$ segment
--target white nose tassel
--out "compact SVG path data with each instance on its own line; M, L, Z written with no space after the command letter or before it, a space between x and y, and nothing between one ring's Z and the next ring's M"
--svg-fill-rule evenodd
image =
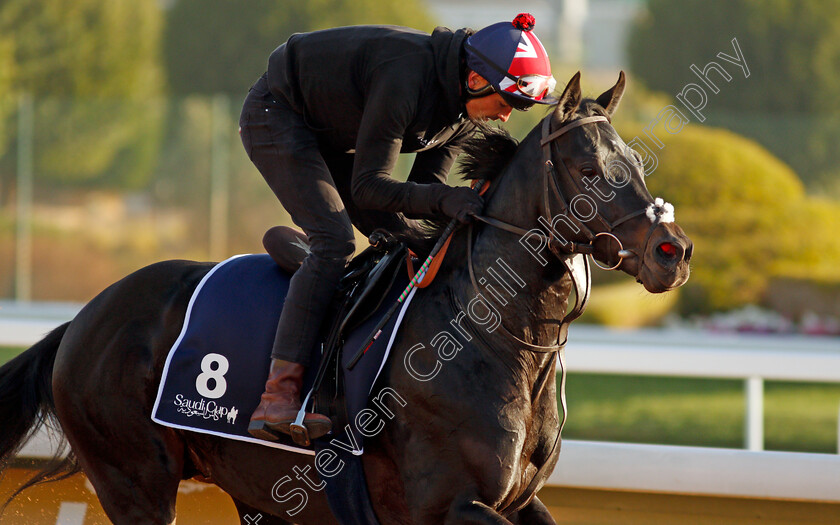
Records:
M654 203L649 204L646 210L646 216L654 223L659 216L659 223L671 223L675 221L674 206L658 197L654 199Z

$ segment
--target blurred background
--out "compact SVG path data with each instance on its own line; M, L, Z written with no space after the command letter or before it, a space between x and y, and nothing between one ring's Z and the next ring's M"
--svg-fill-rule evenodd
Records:
M730 1L596 0L524 0L513 9L508 2L493 0L342 1L228 0L5 0L0 6L0 298L28 301L87 301L111 282L144 265L165 258L221 260L233 254L260 251L263 231L288 219L247 158L236 134L239 108L250 85L265 69L268 54L294 32L361 23L401 24L429 31L438 25L480 28L527 10L537 17L536 31L551 54L559 90L576 70L582 70L584 89L593 97L613 84L620 69L629 72L629 88L615 123L628 143L636 136L654 155L658 164L648 166L650 192L676 204L677 218L697 244L692 277L685 288L664 296L649 296L624 276L600 272L588 322L627 327L688 322L724 329L840 334L840 235L840 118L840 3L815 0ZM702 125L684 106L676 105L692 123L677 133L669 133L661 113L690 82L708 92ZM505 127L522 138L543 113L516 114ZM689 68L721 63L731 80L711 71L707 76L720 92L714 94ZM716 55L736 56L731 39L736 38L750 74ZM402 160L396 177L404 177L411 159Z
M268 54L295 32L362 23L406 25L430 32L437 26L481 28L527 10L537 17L535 30L550 53L559 91L577 70L582 70L585 94L593 97L612 86L621 70L628 72L628 89L614 122L624 139L645 156L649 189L676 205L676 218L696 244L691 280L681 290L653 296L622 273L594 270L595 291L582 322L617 329L656 327L691 329L707 333L807 334L840 348L840 81L840 3L829 0L523 0L514 7L502 0L242 0L3 0L0 9L0 314L20 304L54 302L84 303L114 281L147 264L167 258L221 260L238 253L262 252L261 236L271 225L291 222L245 154L237 133L239 110L249 87L265 70ZM538 108L514 115L504 127L522 139L546 112ZM694 111L676 99L691 84L704 91L704 108ZM405 178L412 158L403 155L395 176ZM701 107L696 91L682 97ZM737 425L726 442L740 442ZM690 122L682 127L672 108ZM836 421L836 406L826 416Z
M816 0L519 0L345 0L3 0L0 4L0 317L13 311L44 312L53 305L77 307L126 274L160 259L222 260L237 253L261 252L262 232L289 219L246 156L237 135L239 109L250 85L264 72L269 53L293 33L351 24L398 24L431 31L437 26L481 28L525 11L536 15L536 32L550 53L559 91L578 69L586 95L594 97L613 85L621 69L628 73L628 88L614 123L624 139L644 155L651 193L675 204L677 220L695 243L691 280L681 290L652 296L625 275L594 270L595 288L585 318L574 325L569 348L569 421L563 437L577 439L835 453L838 449L838 405L840 401L840 70L840 1ZM504 127L521 139L545 112L516 113ZM628 372L603 349L623 350L651 368ZM19 353L25 344L0 343L0 363ZM394 176L404 179L412 159L404 158ZM692 111L677 95L703 108ZM694 366L718 358L716 367ZM745 67L732 62L740 51Z

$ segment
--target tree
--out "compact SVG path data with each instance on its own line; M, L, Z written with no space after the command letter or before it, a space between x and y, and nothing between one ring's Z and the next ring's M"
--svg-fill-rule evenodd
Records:
M632 69L652 89L664 91L673 96L680 92L687 83L703 83L689 68L693 64L702 70L711 61L719 62L734 76L728 83L715 71L708 75L720 90L716 95L709 92L707 111L710 125L723 126L756 139L790 164L810 187L825 186L839 175L840 153L835 146L840 137L837 115L840 108L840 30L840 3L832 0L685 0L678 2L666 0L650 0L647 14L639 20L631 34L628 48ZM750 73L747 79L736 65L725 62L717 54L721 52L734 56L732 38L737 39Z
M8 120L21 93L30 95L35 102L35 168L40 181L76 182L108 179L141 185L152 170L160 113L145 104L160 97L162 81L158 50L162 18L156 0L4 0L0 5L0 107L5 109L4 120Z
M689 70L691 63L702 69L711 60L736 68L716 57L720 51L733 56L732 39L736 37L749 67L750 78L730 82L714 98L714 107L738 111L802 111L812 113L840 110L840 100L836 95L840 87L840 3L829 0L686 0L679 2L664 0L650 0L647 16L640 20L631 34L629 47L632 69L644 79L651 88L675 94L688 82L699 82Z
M651 193L673 203L676 209L676 219L695 243L691 277L681 295L681 308L684 314L728 309L761 301L772 277L809 277L825 281L835 275L840 256L840 238L829 232L840 221L840 204L806 196L801 183L789 167L756 143L725 130L689 125L677 134L660 134L664 147L657 151L659 165L646 181ZM622 135L630 137L642 134L639 129L622 129Z
M165 33L165 60L170 89L176 95L228 93L243 98L248 88L265 71L269 53L294 33L345 25L364 24L386 24L405 25L431 31L433 27L418 0L395 2L388 0L250 0L244 3L234 0L177 0L168 12Z

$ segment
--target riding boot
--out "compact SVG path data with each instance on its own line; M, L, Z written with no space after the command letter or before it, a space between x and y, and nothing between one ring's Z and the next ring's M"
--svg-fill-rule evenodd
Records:
M301 426L294 424L301 407L301 392L305 367L297 363L272 358L268 379L259 405L252 415L248 430L251 435L257 438L272 441L279 440L281 434L290 435L295 443L302 446L310 446L311 440L329 433L332 425L330 418L320 414L306 413Z

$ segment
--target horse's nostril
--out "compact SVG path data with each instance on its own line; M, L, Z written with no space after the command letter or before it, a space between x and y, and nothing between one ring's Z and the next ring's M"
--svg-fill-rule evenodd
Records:
M691 258L693 251L693 243L689 243L689 245L685 252L685 256L684 258L686 262L689 262Z
M676 257L677 253L677 247L673 244L669 242L662 242L657 248L659 255L667 259L672 259Z

